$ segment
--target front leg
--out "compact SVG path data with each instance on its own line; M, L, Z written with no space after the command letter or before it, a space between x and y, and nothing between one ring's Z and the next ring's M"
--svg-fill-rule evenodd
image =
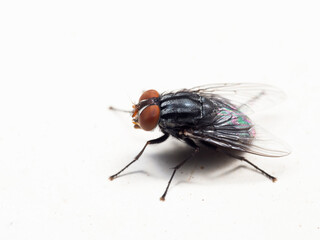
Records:
M133 161L132 161L117 173L109 177L109 180L113 180L114 179L122 172L127 168L133 163L138 160L143 153L148 144L156 144L164 142L169 136L169 134L165 133L164 135L156 139L151 140L147 141L143 148L139 153L134 159Z

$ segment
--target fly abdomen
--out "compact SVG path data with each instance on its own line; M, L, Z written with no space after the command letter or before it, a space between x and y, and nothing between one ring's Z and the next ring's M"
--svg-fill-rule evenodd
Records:
M212 122L212 115L214 111L214 106L212 102L206 98L197 94L188 92L180 92L176 93L171 93L160 96L160 117L159 126L162 128L172 128L189 127L193 127Z

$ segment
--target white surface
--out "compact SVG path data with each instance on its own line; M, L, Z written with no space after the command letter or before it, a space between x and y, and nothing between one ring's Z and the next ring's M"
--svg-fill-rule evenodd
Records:
M320 20L317 1L200 1L1 1L0 9L0 239L231 239L320 239L320 208L319 111L320 49L319 24ZM176 175L165 202L158 201L171 174L170 168L189 153L189 149L172 139L158 146L150 146L140 160L126 171L127 175L110 182L107 177L119 170L137 154L147 140L160 135L158 131L148 133L133 129L129 115L107 111L109 105L130 109L143 90L154 88L162 91L208 83L233 81L270 83L284 89L288 96L287 101L272 109L254 115L260 124L289 143L294 151L290 156L279 159L270 159L251 156L252 161L278 178L278 182L274 183L239 162L224 159L211 153L203 152L197 159L186 166Z

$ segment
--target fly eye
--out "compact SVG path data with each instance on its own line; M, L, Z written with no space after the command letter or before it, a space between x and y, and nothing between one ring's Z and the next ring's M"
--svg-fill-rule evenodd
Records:
M148 90L144 92L141 96L139 100L139 102L143 100L149 99L152 98L158 98L160 96L158 92L155 90Z
M160 116L160 109L158 105L150 105L143 110L139 116L139 124L142 129L146 131L148 131L152 130L157 126Z

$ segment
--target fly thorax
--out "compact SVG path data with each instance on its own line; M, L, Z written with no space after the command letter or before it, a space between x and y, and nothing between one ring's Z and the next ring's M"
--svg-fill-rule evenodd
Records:
M181 92L177 93L167 94L160 97L160 120L159 124L165 127L175 128L184 126L188 127L192 126L196 126L200 123L209 123L212 119L212 115L214 111L214 106L212 102L208 99L204 97L194 93L186 92Z

